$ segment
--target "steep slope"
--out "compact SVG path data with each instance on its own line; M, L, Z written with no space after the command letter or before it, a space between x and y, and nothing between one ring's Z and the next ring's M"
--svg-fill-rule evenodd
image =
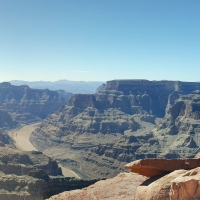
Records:
M108 177L113 176L117 173L122 170L122 166L125 162L145 157L156 157L160 152L155 153L151 149L155 142L155 134L151 131L158 123L160 118L165 116L165 111L170 110L176 100L182 95L191 93L199 87L200 83L194 83L167 81L128 80L117 80L113 81L108 81L106 85L100 87L95 95L73 95L69 100L68 105L64 107L52 115L39 126L31 135L31 141L39 150L43 151L48 155L61 160L74 169L88 177ZM146 151L144 143L150 144ZM164 151L165 145L159 148Z
M183 95L177 100L176 100L174 105L169 108L168 112L159 125L152 130L153 138L149 142L145 144L139 149L138 148L137 154L140 154L140 157L146 157L146 152L150 153L156 157L164 157L168 158L175 157L192 157L199 151L200 145L199 133L200 135L200 95L199 91L195 91L193 94L187 95Z
M11 117L11 116L7 111L0 109L0 128L13 128L17 123L18 122L14 122L12 118Z

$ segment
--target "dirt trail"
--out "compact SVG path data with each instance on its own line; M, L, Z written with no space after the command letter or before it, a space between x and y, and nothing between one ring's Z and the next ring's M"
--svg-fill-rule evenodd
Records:
M27 125L23 125L22 127L9 131L8 133L14 140L16 144L16 147L21 150L26 151L30 151L34 150L37 151L37 150L32 144L29 140L31 132L33 132L35 129L40 123L35 123L33 124ZM64 167L60 164L58 165L61 167L63 175L67 177L73 177L80 178L77 174L68 168Z

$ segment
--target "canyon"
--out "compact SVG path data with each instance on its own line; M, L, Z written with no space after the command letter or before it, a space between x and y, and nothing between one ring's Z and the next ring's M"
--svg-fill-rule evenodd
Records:
M98 197L111 199L113 195L119 199L127 199L128 193L132 196L139 194L138 198L145 199L140 191L150 192L148 188L143 188L141 184L159 172L158 182L162 185L161 190L167 191L168 198L170 194L178 195L174 190L170 192L169 188L163 190L164 185L169 185L169 181L193 169L198 181L198 157L195 161L196 165L189 168L178 167L172 170L163 170L164 166L153 170L150 174L142 174L146 169L141 166L141 162L136 160L144 159L145 162L150 163L149 158L153 163L155 159L191 159L199 152L200 146L199 140L200 94L200 83L196 82L164 81L132 80L112 80L97 88L96 94L75 94L70 97L67 104L67 93L60 90L59 92L47 90L32 89L27 86L13 86L8 83L0 83L0 107L1 111L0 124L2 128L0 137L2 152L0 160L2 162L1 199L11 198L21 199L20 195L31 200L48 198L52 195L69 190L90 186L83 190L69 192L64 194L69 199L85 197L89 199L100 195L102 190L109 189L106 195ZM25 129L33 122L40 122L35 125L30 136L30 141L34 147L29 151L19 150L22 143L28 144L29 135L22 135L29 132ZM83 180L67 177L63 177L60 166L71 169ZM128 173L128 168L123 166L134 161L140 163L139 170L133 171L142 175ZM49 167L45 168L40 159L53 163L53 172ZM22 156L29 157L30 162L26 167L20 160ZM114 190L110 192L109 186L113 184L119 184L116 188L120 187L125 188L118 191ZM22 133L12 132L14 128L19 128L25 124ZM42 189L33 197L34 188L38 186ZM12 184L12 189L9 193L6 184ZM174 182L170 188L176 188L178 183ZM130 181L134 189L130 194ZM8 152L8 158L3 154ZM7 134L9 128L11 134ZM35 160L39 160L38 166ZM107 179L98 182L99 179ZM60 162L59 166L55 161Z
M161 157L166 158L192 157L198 152L199 146L198 140L199 122L198 118L199 114L199 91L200 83L196 82L164 81L132 80L112 80L98 88L95 94L76 94L70 97L68 104L63 107L57 112L51 115L40 124L31 135L30 140L36 148L48 155L59 160L64 164L77 172L80 176L90 178L114 177L119 173L124 171L123 166L127 163L137 159Z
M68 170L69 177L64 177L61 169L65 169L54 160L40 152L29 142L29 137L31 132L35 127L39 123L50 114L54 112L67 103L67 93L60 90L57 92L46 89L45 90L37 89L32 89L25 85L19 86L14 86L9 83L5 83L0 83L0 127L3 129L0 129L0 199L5 200L13 199L20 200L24 199L33 200L42 200L63 191L86 187L97 181L96 179L90 180L81 180L71 176L72 172ZM65 175L67 170L63 170Z

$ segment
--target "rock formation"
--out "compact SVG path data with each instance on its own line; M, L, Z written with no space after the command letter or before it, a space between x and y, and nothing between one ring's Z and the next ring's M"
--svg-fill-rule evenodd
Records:
M64 98L59 97L58 93L47 89L43 90L36 89L32 89L25 85L19 86L14 86L9 83L3 82L5 83L0 83L0 110L1 108L0 117L0 127L8 127L6 126L12 127L14 123L12 121L18 122L23 123L27 123L43 119L57 110L62 106L66 104L66 102ZM12 120L10 118L11 115Z
M148 142L144 144L138 149L136 153L138 157L143 158L148 157L148 153L153 157L177 158L182 157L193 157L199 150L200 142L199 138L200 128L200 119L199 115L200 109L200 94L195 91L195 94L183 95L177 100L175 102L168 110L165 117L162 120L159 125L154 128L151 132L153 136Z
M0 128L11 128L15 127L17 123L12 120L11 116L7 111L0 109Z
M40 152L32 151L33 152L28 152L16 150L5 146L1 146L0 149L0 200L13 200L11 199L21 200L25 199L32 200L42 200L51 196L67 190L78 189L89 186L98 180L81 180L68 177L63 177L60 167L58 167L57 163L46 156Z
M184 169L186 170L193 169L200 166L200 159L196 158L186 159L164 159L157 158L153 159L146 159L134 161L124 166L126 167L124 168L131 169L131 172L138 173L144 176L150 177L154 176L171 172L176 171L174 170Z
M74 93L69 92L64 91L66 90L56 90L54 91L58 92L59 96L65 99L66 101L67 103L69 99L73 94Z
M182 175L186 172L188 172L185 170L177 170L168 174L157 176L152 177L145 181L136 189L134 199L137 200L172 200L170 199L171 187L171 181ZM176 200L184 200L184 198L182 199L177 198Z
M145 181L137 188L135 196L135 200L161 200L159 199L166 200L183 200L200 199L200 188L199 184L200 178L200 158L195 158L193 159L171 159L173 160L165 159L150 159L138 160L128 164L124 167L131 169L131 171L150 177L149 179Z
M138 172L140 174L130 173L122 173L113 178L98 182L88 187L81 190L75 190L67 192L62 193L51 197L49 200L62 200L66 199L70 200L93 199L99 200L108 199L113 199L140 200L191 200L200 199L200 188L199 184L200 178L200 170L199 163L200 161L198 157L193 159L175 159L171 160L163 159L148 159L135 161L126 165L126 166L134 172ZM156 167L157 170L160 170L159 173L152 173ZM147 174L149 178L145 178L142 174ZM189 170L189 168L193 168Z
M54 176L58 175L62 175L61 169L60 169L55 161L51 160L51 159L40 152L33 151L29 152L21 151L17 150L4 146L5 147L0 147L0 171L5 174L15 174L19 176L22 175L26 175L32 170L36 168L44 170L48 175L52 175Z
M170 196L170 200L179 200L186 199L184 200L195 199L200 199L200 188L199 184L200 178L200 167L193 169L182 174L181 174L171 181L171 187L169 195Z
M80 171L89 177L110 177L115 175L121 171L124 164L133 160L148 158L164 157L168 158L191 157L195 155L198 151L199 146L198 137L198 124L199 108L198 103L200 83L191 82L169 81L126 80L113 80L108 82L97 90L96 94L81 94L73 95L69 100L68 104L57 112L50 116L31 134L31 141L40 151L44 151L47 155L66 161L66 164L75 169ZM163 118L161 122L159 118Z

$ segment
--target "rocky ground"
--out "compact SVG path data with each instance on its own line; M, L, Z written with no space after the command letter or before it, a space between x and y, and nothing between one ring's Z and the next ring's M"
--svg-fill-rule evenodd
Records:
M133 199L137 188L146 178L143 176L131 173L121 173L114 178L109 179L100 181L96 183L95 184L81 190L73 190L69 192L64 192L60 194L51 197L49 200L95 200L93 199L100 200L104 200L102 199L111 200L128 200Z

